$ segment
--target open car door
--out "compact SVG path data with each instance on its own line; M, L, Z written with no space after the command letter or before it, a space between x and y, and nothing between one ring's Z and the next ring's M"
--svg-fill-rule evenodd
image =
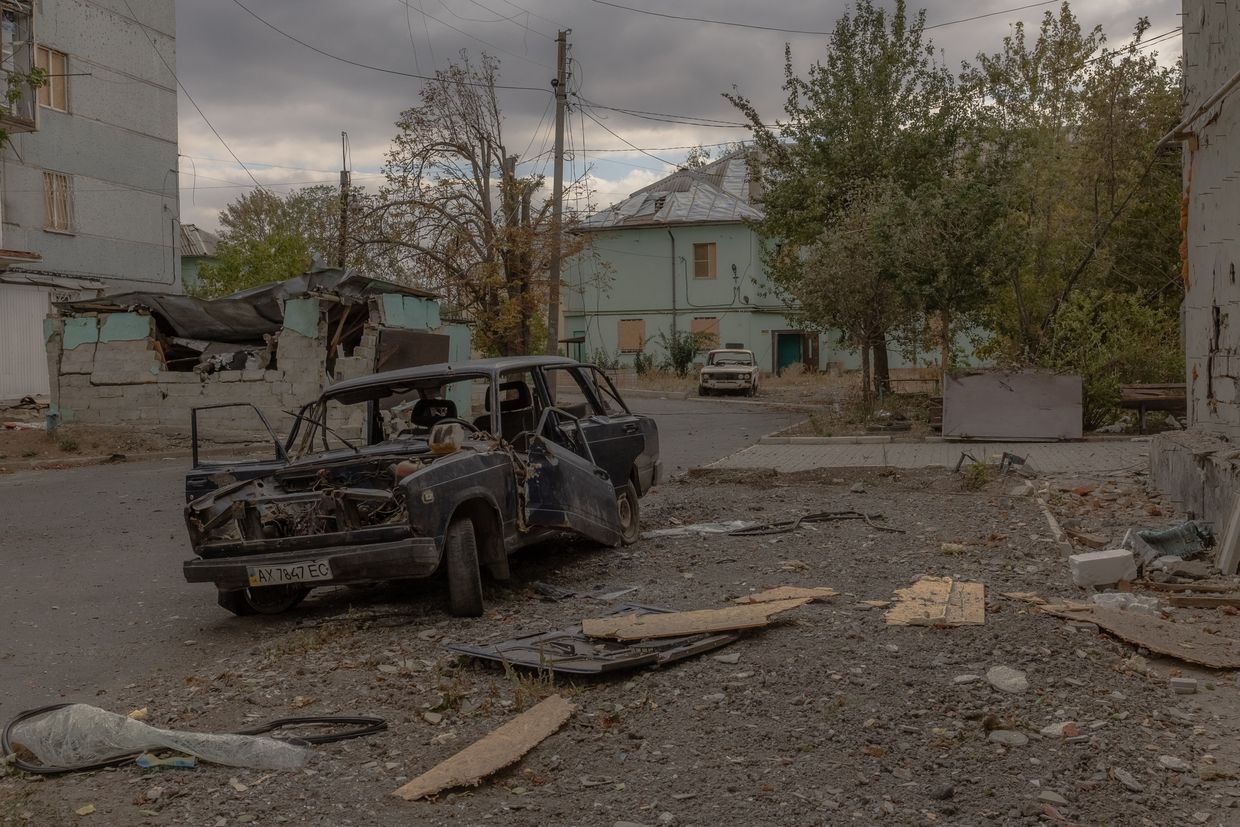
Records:
M287 449L276 436L267 419L257 407L250 403L226 403L193 408L191 412L192 468L186 478L186 501L190 502L224 485L268 475L288 463ZM264 449L264 433L270 442L270 447ZM221 439L215 444L212 439Z
M547 436L550 424L558 435L567 431L558 427L557 417L575 422L577 418L557 408L546 408L529 442L525 508L526 523L531 526L569 530L601 544L612 546L620 544L622 532L615 488L607 472L595 464L587 441L581 436L582 430L574 427L569 432L575 434L578 444L571 448Z

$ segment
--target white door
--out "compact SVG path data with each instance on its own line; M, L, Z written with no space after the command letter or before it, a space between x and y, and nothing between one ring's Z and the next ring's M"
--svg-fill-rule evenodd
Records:
M13 400L29 395L48 394L50 389L47 359L43 335L43 322L50 309L49 288L24 285L0 285L0 400Z

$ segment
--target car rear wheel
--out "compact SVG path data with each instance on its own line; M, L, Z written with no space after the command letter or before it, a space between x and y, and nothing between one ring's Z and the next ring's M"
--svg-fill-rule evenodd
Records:
M305 599L311 589L306 587L293 585L281 585L252 589L228 590L219 589L217 601L220 606L238 616L246 616L254 614L279 614L292 609Z
M480 568L476 537L472 520L462 517L452 522L448 529L445 540L445 553L449 590L450 611L452 615L460 617L475 617L483 615L483 601Z
M624 545L631 545L639 539L640 533L640 509L639 500L636 489L632 483L628 483L617 490L617 503L619 511L621 530L621 540Z

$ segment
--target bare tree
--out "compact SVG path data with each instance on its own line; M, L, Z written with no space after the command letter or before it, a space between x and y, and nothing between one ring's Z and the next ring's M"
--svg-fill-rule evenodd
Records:
M385 170L387 181L370 213L379 220L370 223L373 237L359 240L364 245L388 245L412 254L423 285L442 294L447 304L475 321L474 344L481 351L503 355L532 353L543 331L547 283L544 275L556 248L550 231L550 203L534 199L544 182L541 175L517 176L518 156L510 154L504 141L502 115L496 96L498 61L484 54L477 65L463 52L459 61L442 70L420 91L421 102L403 112L396 124L399 130L387 155ZM566 232L561 256L577 253L582 243Z

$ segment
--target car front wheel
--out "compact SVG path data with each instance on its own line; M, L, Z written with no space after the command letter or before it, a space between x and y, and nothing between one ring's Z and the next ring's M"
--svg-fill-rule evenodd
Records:
M450 610L451 614L458 617L477 617L483 615L483 602L480 567L474 526L471 519L463 517L452 522L448 529L445 540L445 559L448 579Z

